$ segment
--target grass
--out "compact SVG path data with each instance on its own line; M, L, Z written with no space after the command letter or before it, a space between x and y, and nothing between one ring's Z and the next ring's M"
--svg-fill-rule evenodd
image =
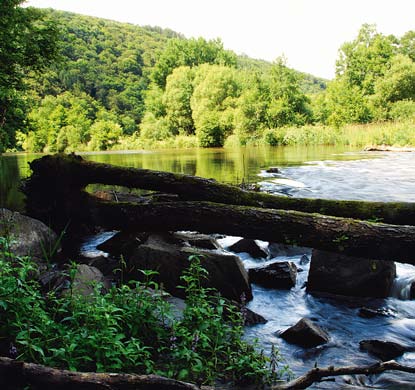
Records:
M274 146L281 145L345 145L357 147L362 147L376 145L383 145L400 147L411 146L415 146L415 121L403 121L401 122L384 122L378 123L346 125L340 128L318 125L298 127L288 127L277 129L266 130L263 135L261 142Z

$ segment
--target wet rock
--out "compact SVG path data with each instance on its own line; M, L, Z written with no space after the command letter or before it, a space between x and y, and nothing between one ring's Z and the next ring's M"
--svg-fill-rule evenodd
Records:
M372 318L381 316L382 317L388 317L396 315L390 309L378 308L380 309L375 309L367 307L363 307L359 309L358 314L360 317L365 318Z
M311 253L311 249L309 248L299 246L283 244L279 243L270 243L268 247L271 257L284 256L290 257L291 256L302 256L302 255Z
M216 239L209 235L197 233L191 233L175 232L174 236L182 240L190 246L198 248L207 249L211 250L220 249L220 246Z
M364 350L377 357L383 361L387 361L395 358L405 353L408 349L402 345L394 342L377 340L363 340L359 342L360 350Z
M313 250L307 284L307 291L312 292L326 292L334 294L364 297L387 297L391 289L396 273L396 268L393 262L360 258L356 258L334 253L317 250Z
M310 262L310 258L306 255L302 255L302 256L300 260L300 265L305 265L309 263Z
M144 243L148 239L149 233L139 232L134 232L122 231L117 233L111 238L96 247L100 250L115 256L118 256L122 255L126 258L130 256L138 246Z
M183 285L181 278L183 271L188 267L189 263L188 258L192 255L200 255L201 259L201 265L207 270L208 274L207 278L202 281L203 286L214 288L220 292L223 297L237 301L241 301L241 295L244 294L248 300L252 299L252 291L249 282L247 273L241 261L237 256L201 249L183 246L182 242L176 238L164 235L153 234L149 236L148 240L144 244L137 247L130 257L126 258L126 271L124 275L124 279L131 279L140 280L142 273L138 270L153 270L159 273L153 277L154 281L162 285L165 290L175 296L184 298L184 293L183 289L177 287Z
M241 252L248 253L251 257L256 258L265 258L267 257L267 253L252 239L247 239L243 238L238 241L229 247L228 250L229 250L236 253L243 253Z
M267 320L261 315L247 308L245 308L244 323L245 326L250 326L259 324L263 324L267 322Z
M4 208L0 208L0 236L6 236L12 239L10 248L13 253L18 256L30 256L35 259L48 261L58 252L60 248L57 235L47 226L43 222Z
M289 289L295 286L296 283L297 269L294 263L290 262L276 262L263 267L254 268L249 270L249 277L251 282L258 284L267 288L284 289Z
M303 347L308 348L323 344L329 341L329 337L328 333L319 326L307 318L303 318L293 326L289 328L280 334L280 337L290 343L302 346Z
M270 167L265 171L268 173L280 173L280 169L277 167Z

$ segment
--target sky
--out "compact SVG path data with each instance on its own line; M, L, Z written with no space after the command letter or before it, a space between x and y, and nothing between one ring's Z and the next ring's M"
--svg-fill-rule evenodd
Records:
M52 8L136 24L142 26L147 25L169 28L188 37L203 37L207 39L221 38L225 48L251 57L273 61L280 56L284 56L289 67L328 79L334 78L335 64L340 46L345 42L353 40L364 23L376 24L378 31L386 35L393 34L399 37L409 30L415 30L415 0L219 0L29 0L24 4L41 8Z

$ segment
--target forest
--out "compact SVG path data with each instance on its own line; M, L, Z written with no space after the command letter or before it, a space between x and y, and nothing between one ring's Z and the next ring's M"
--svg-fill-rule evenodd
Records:
M285 58L278 58L272 63L238 55L224 48L221 40L189 39L171 30L147 26L143 27L60 11L19 8L20 0L9 0L2 3L0 37L4 48L0 53L0 151L65 152L88 150L134 149L160 147L215 147L251 144L285 145L290 144L320 144L351 143L356 135L371 134L373 125L381 129L369 137L370 144L415 145L412 127L415 115L415 31L409 31L401 37L387 36L377 31L375 25L363 24L354 40L343 44L339 49L335 78L331 82L288 68Z

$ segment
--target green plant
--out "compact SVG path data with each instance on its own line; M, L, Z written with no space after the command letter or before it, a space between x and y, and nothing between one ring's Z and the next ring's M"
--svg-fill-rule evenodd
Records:
M168 375L184 380L188 380L200 383L213 383L216 379L231 380L240 383L262 382L271 378L271 373L268 366L269 360L261 353L257 352L255 344L251 345L243 340L243 325L244 319L241 311L218 295L215 290L202 287L202 280L207 277L207 272L201 265L201 260L199 256L189 256L190 266L182 277L187 298L182 320L175 323L172 329L170 351L171 363L166 366Z
M268 382L279 378L286 372L284 368L276 370L276 363L281 359L275 349L269 358L258 352L256 344L252 345L243 340L243 313L218 295L215 290L202 287L202 281L208 275L197 256L191 256L188 270L183 274L184 290L187 296L183 319L173 318L171 307L164 299L158 284L152 281L153 271L144 271L144 282L131 282L112 288L104 295L101 284L96 284L91 295L83 296L74 287L74 281L77 271L77 263L72 263L67 272L70 286L60 297L53 291L43 295L37 281L31 278L35 265L28 257L16 257L10 250L10 240L0 236L0 352L24 360L71 370L154 373L199 383L212 383L216 380L232 380L239 383Z

